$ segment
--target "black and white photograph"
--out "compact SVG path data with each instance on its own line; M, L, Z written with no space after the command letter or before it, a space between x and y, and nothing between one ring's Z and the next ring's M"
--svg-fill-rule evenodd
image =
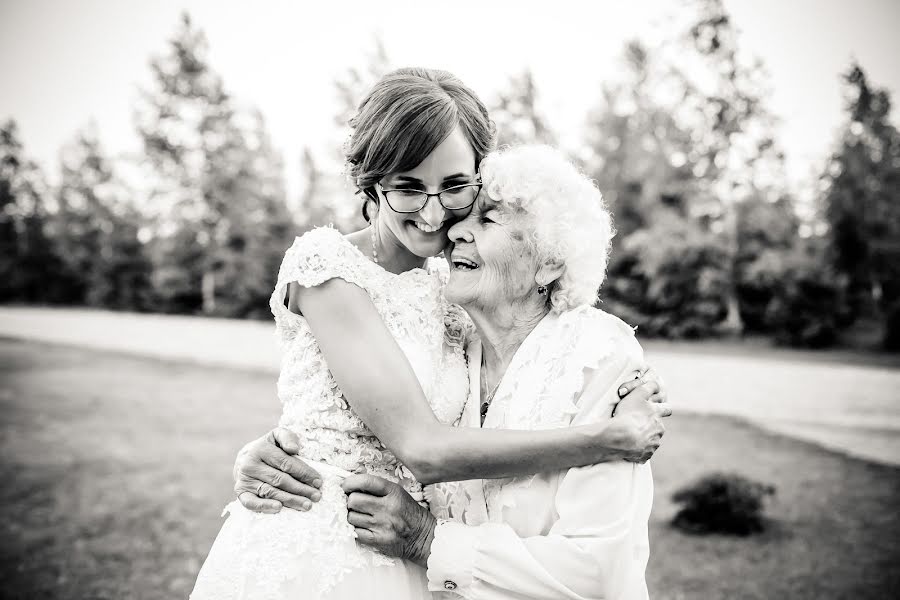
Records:
M895 0L414 1L0 0L0 600L873 600L893 598L900 587L900 118L900 3Z

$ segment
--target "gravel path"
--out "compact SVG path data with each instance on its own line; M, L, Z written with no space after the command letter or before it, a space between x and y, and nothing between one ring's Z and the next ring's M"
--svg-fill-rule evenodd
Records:
M677 410L740 416L771 430L877 462L900 465L900 370L894 362L878 361L870 366L859 359L843 361L807 352L753 348L746 352L725 352L715 344L670 344L651 341L644 343L648 360L664 377ZM272 323L70 309L0 307L0 336L76 346L243 369L277 372L279 356Z

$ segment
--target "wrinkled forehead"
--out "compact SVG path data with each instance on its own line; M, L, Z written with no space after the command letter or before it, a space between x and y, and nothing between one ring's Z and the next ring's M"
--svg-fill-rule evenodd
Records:
M501 214L512 216L523 215L527 212L521 200L517 198L508 198L500 196L496 194L492 197L486 190L482 190L478 197L475 207L476 212L484 213L490 211L495 211Z

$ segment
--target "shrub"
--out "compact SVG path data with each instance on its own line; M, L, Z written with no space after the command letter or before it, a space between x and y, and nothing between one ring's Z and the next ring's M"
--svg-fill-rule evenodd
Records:
M848 325L851 320L846 295L846 282L825 263L814 247L801 247L782 257L771 276L777 282L774 296L766 308L765 322L768 329L774 333L776 341L787 345L820 348L833 344L839 331Z
M900 351L900 300L898 300L887 307L886 312L885 325L885 329L883 341L883 349L895 352Z
M719 237L704 230L696 224L673 217L650 228L639 230L627 236L613 253L607 282L601 290L602 306L635 326L645 335L675 338L699 338L717 334L727 311L727 298L729 282L729 261L727 248Z
M773 486L753 481L734 473L712 473L677 491L672 497L673 501L683 506L673 519L673 525L686 532L697 534L721 533L745 536L762 531L764 527L762 511L765 497L776 493Z

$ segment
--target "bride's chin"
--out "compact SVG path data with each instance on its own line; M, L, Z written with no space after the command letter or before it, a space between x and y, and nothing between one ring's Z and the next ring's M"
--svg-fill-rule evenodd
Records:
M432 239L423 239L414 234L406 240L406 246L409 251L422 258L429 258L443 255L443 251L446 245L446 238L442 237L435 237Z

